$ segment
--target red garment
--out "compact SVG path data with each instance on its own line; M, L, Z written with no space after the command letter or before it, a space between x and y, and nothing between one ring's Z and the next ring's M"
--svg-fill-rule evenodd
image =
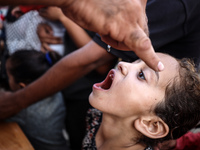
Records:
M20 10L24 13L25 13L32 10L38 10L44 7L45 7L47 6L39 5L34 5L24 6L20 5L19 8L20 6Z
M2 14L0 14L0 21L4 21L5 20L5 16Z
M176 148L172 150L200 150L200 133L195 133L189 132L187 133L178 139L177 138Z

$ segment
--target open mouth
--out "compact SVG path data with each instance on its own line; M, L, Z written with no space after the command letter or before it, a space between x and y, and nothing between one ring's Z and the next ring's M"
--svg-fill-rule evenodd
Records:
M111 70L108 74L104 81L103 81L100 83L96 83L94 86L98 88L106 90L110 89L111 86L114 78L114 70Z

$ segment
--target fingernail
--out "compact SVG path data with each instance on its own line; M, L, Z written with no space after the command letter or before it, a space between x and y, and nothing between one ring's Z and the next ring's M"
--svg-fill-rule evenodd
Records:
M157 66L159 71L163 71L164 70L164 66L162 62L159 61L158 66Z

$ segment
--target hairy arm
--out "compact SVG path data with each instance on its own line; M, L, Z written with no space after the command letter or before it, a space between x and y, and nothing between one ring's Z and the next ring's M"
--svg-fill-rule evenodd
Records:
M21 109L25 108L30 105L68 86L79 78L83 76L91 71L97 67L108 62L114 58L113 56L109 54L101 47L91 40L89 43L80 49L66 56L57 63L40 78L26 87L13 93L9 92L4 92L0 94L0 119L4 119L13 115L20 111Z

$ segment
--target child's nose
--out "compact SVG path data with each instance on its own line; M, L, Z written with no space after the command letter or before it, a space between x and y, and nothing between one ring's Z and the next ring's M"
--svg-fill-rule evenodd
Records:
M128 63L123 62L119 62L117 66L118 70L124 75L127 75L128 71Z

